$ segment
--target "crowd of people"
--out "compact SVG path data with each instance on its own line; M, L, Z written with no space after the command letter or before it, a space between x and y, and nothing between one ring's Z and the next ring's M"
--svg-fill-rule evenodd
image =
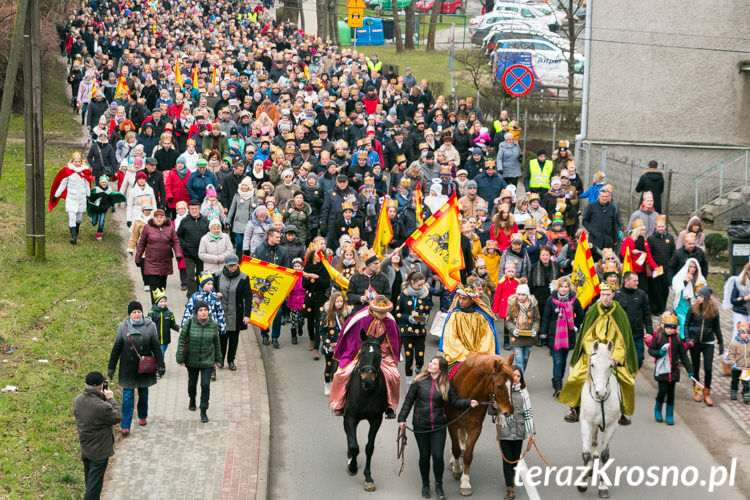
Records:
M655 357L668 353L673 363L682 358L698 383L702 355L705 377L694 398L711 406L711 360L725 350L716 305L706 281L708 266L700 220L695 217L677 237L668 233L666 218L660 214L664 179L655 161L636 186L642 197L639 208L625 219L603 172L596 172L586 190L565 140L549 155L541 149L526 164L518 141L520 128L506 111L490 121L470 97L452 106L405 66L402 75L372 54L336 47L288 24L275 22L267 9L253 1L117 2L93 0L71 14L67 25L61 28L61 49L68 58L73 110L92 133L88 154L74 153L52 186L51 207L64 197L72 245L78 243L84 210L91 218L97 240L102 240L110 211L123 210L130 233L128 249L153 300L149 309L134 301L119 328L108 367L110 380L119 365L119 384L124 390L120 432L128 436L138 389L138 424L147 424L148 390L163 375L172 331L177 333L176 359L188 368L190 411L199 408L206 423L211 381L220 367L234 371L239 334L249 324L252 288L238 264L244 255L299 271L303 274L261 341L279 349L282 325L288 324L294 345L306 328L312 359L322 359L324 391L336 412L343 409L339 344L346 323L359 315L391 311L397 334L388 353L395 369L403 346L406 380L412 389L438 383L444 401L457 402L442 378L443 362L432 359L425 371L425 340L430 331L458 331L460 321L476 323L474 340L442 340L441 349L447 362L459 361L470 352L513 350L520 409L531 410L523 376L534 345L549 347L553 394L571 402L570 422L577 419L575 397L564 398L563 379L570 352L578 359L584 312L569 277L581 235L586 233L602 287L606 312L614 300L629 322L628 359L621 359L634 377L647 349ZM403 243L436 210L455 195L461 211L462 286L450 292L425 263ZM746 266L731 293L736 339L728 349L734 398L748 360L746 325L750 315L750 269ZM168 307L165 286L175 264L188 305L178 320ZM372 250L382 205L386 208L393 235L383 260ZM666 401L669 421L674 389L660 386L657 407ZM321 256L349 281L346 288L328 274ZM533 437L533 421L520 426L514 436ZM153 372L140 371L145 356L154 356ZM662 316L664 327L653 331L653 316ZM395 417L398 391L386 416ZM692 357L690 364L677 346L682 345ZM673 382L679 371L659 376ZM101 387L97 374L87 386ZM632 262L630 271L623 273L623 260ZM622 424L633 410L624 408ZM750 398L744 377L743 398ZM198 376L202 392L196 404Z

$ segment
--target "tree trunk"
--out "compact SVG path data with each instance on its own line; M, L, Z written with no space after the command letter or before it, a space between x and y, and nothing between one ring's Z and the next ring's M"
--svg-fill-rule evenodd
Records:
M329 25L330 39L333 44L338 46L340 42L339 39L338 25L337 14L337 4L336 0L328 0L328 21Z
M442 10L443 0L436 0L434 4L430 19L428 38L427 42L426 51L435 51L435 39L437 19L439 14Z
M327 39L328 25L326 21L328 16L327 15L328 4L327 0L316 0L316 13L318 21L317 26L317 37L325 41Z
M400 22L398 10L397 0L392 0L392 7L394 27L394 34L396 46L396 53L403 53L404 49L403 43L401 37ZM409 3L413 3L417 0L413 0Z
M406 6L405 13L405 50L414 50L414 33L415 11L415 0L413 0Z

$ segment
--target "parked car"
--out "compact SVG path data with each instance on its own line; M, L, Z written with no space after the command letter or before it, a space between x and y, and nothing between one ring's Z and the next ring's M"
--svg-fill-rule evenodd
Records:
M534 19L547 25L554 31L558 29L559 25L563 16L564 12L556 10L545 4L521 4L513 2L496 2L493 7L493 12L502 12L507 11L519 13L524 19Z
M490 64L493 69L494 80L499 84L505 70L510 66L516 64L522 64L531 68L535 76L535 91L546 91L556 96L559 88L566 88L568 84L568 64L569 52L547 41L526 39L500 40L497 48L491 54ZM585 62L583 55L575 54L574 79L574 85L576 89L580 89L582 84L582 75Z
M370 4L367 4L369 8L376 9L374 10L388 11L392 10L392 0L371 0ZM411 3L411 0L396 0L396 4L399 10L402 10Z
M541 26L520 21L512 21L495 25L491 31L485 36L481 43L483 52L489 56L496 48L500 46L500 42L507 40L537 40L547 42L564 50L569 49L569 42L565 39Z
M444 0L441 12L441 14L450 14L461 15L463 12L461 0ZM419 0L415 6L415 10L420 13L426 14L431 12L434 6L434 0Z
M508 11L493 12L474 18L470 21L469 30L472 43L481 45L484 38L491 31L497 27L515 24L520 25L523 27L528 26L549 31L547 27L533 19L529 19L521 17L520 13Z

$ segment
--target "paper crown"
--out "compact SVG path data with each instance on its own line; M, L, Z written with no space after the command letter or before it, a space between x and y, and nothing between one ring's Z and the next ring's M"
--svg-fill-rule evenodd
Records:
M411 187L411 182L406 176L402 177L399 183L400 186L403 187L407 188L407 189Z
M610 274L618 275L618 271L617 266L614 262L607 262L603 267L603 271L602 276L606 279Z
M642 220L638 219L635 219L632 224L631 227L633 229L639 229L645 227L645 226Z
M81 153L77 151L76 151L72 153L70 159L72 161L81 160L83 159Z
M376 295L370 304L369 308L375 311L383 312L387 312L391 311L393 307L393 303L384 295Z
M360 233L358 227L353 227L348 230L348 234L351 236L357 235L358 237Z
M152 291L153 302L156 304L163 298L166 299L167 297L165 288L158 288Z
M737 323L737 331L738 333L750 331L750 323L743 321Z
M614 291L612 292L616 291L617 287L616 285L609 283L605 282L600 284L600 291L607 290Z
M208 272L201 272L199 276L199 284L201 288L209 281L214 281L214 277L212 273Z
M533 201L534 200L540 200L540 197L538 193L533 192L529 194L528 197L529 202Z
M441 165L440 168L440 175L450 175L452 174L452 170L450 166L448 165Z
M679 321L678 317L672 312L668 311L662 315L662 322L665 326L668 325L674 326L675 328L679 325Z
M475 287L471 285L459 285L457 290L457 294L466 297L473 298L480 297Z
M662 215L658 215L657 216L655 220L657 223L660 222L666 223L667 221L666 215Z
M396 163L402 163L407 161L407 159L405 155L401 154L396 157Z
M398 208L398 201L394 199L388 199L387 202L387 208Z
M563 217L561 213L560 212L556 212L553 217L552 222L553 223L563 223Z
M341 208L342 212L348 210L354 211L354 206L352 202L350 201L346 201L342 203Z

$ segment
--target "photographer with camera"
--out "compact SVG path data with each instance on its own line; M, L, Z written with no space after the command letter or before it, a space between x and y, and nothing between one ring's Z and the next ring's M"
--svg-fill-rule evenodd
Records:
M83 500L99 499L103 484L103 480L109 458L114 455L112 425L119 423L122 418L122 414L103 374L94 370L86 375L84 392L74 399L73 405L84 467L85 484L86 488Z

